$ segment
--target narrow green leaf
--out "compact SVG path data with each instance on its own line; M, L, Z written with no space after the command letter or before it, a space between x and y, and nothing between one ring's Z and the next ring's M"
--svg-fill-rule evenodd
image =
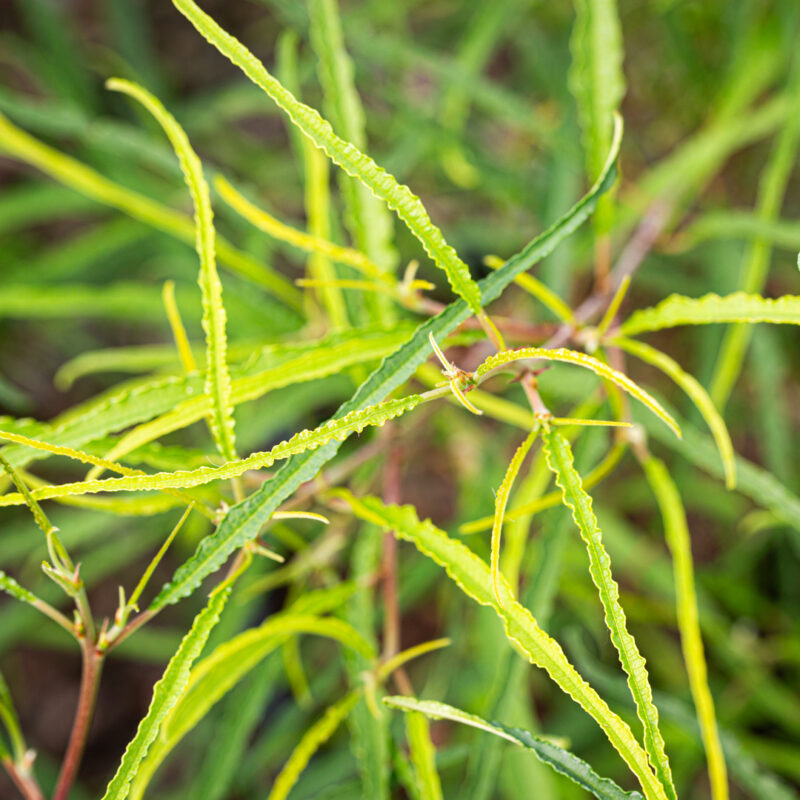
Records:
M87 463L126 476L148 476L145 472L118 464L75 449L62 446L54 445L17 434L0 431L0 441L10 441L52 454L64 456L83 463ZM204 503L189 495L171 489L167 491L179 502L197 506L200 512L213 517L213 513L208 509ZM42 511L36 502L34 495L24 488L24 482L20 481L17 485L21 494L33 511L41 527L45 519ZM40 481L32 492L47 491L48 484ZM0 463L7 464L4 457L0 454ZM170 503L167 507L171 507L176 503ZM8 469L12 469L9 464Z
M331 234L330 165L325 156L307 136L299 136L304 168L304 202L309 232L315 239L328 240ZM319 284L316 293L334 330L342 330L350 327L342 288L333 284L337 278L337 272L326 254L315 249L308 255L306 276Z
M212 412L209 421L212 434L219 450L228 462L236 458L230 382L227 361L226 315L222 299L222 286L216 269L215 246L215 233L209 189L203 175L202 166L183 129L158 99L142 87L132 82L120 79L110 79L106 84L109 89L124 93L141 103L154 117L167 135L179 160L194 206L196 247L200 261L198 281L201 289L203 305L203 327L206 337L205 393L211 398Z
M334 261L354 268L368 277L378 280L388 281L392 280L392 275L386 271L361 251L340 245L285 224L250 201L221 176L216 176L214 186L218 194L227 204L255 227L271 236L306 252L323 254Z
M475 375L479 382L486 379L491 372L506 364L523 359L538 359L559 361L585 367L613 383L640 401L658 416L680 438L680 429L672 416L648 393L625 375L592 356L580 352L562 348L523 347L518 349L501 351L485 360L475 371Z
M172 412L186 413L186 424L202 419L210 410L202 392L203 381L201 376L175 375L143 379L132 384L125 384L68 411L49 424L39 423L30 434L51 444L78 447L108 434L165 414L164 425ZM234 351L241 356L250 355L246 363L233 369L232 400L235 404L260 397L267 391L300 382L306 377L313 378L324 377L360 360L358 350L362 347L364 359L376 359L384 356L405 340L412 328L399 323L390 331L372 328L365 328L306 342L262 345L258 348L235 346ZM10 463L17 468L45 455L24 447L10 446L3 451ZM113 350L108 357L114 359Z
M57 531L45 514L29 489L19 475L3 456L4 455L0 454L0 466L6 473L18 490L21 502L28 506L38 527L48 537Z
M611 339L610 343L637 357L668 375L692 400L711 431L717 445L725 473L727 489L735 489L736 481L735 456L731 439L724 421L704 387L690 374L684 371L677 362L664 353L644 343L622 337Z
M726 765L716 720L713 697L708 684L706 663L700 627L689 529L679 492L664 463L657 458L650 458L643 465L649 483L657 499L664 525L666 538L672 557L677 608L677 616L685 664L707 759L713 800L725 800L729 797Z
M17 714L10 691L3 675L0 672L0 715L9 738L13 755L7 751L4 745L0 739L0 760L9 760L19 764L23 762L27 750Z
M23 587L14 579L1 570L0 572L0 589L8 594L18 600L32 605L36 604L37 600L36 596L31 592Z
M330 125L313 109L300 102L268 72L264 66L243 44L227 33L191 0L173 0L174 5L192 24L204 38L244 72L247 77L266 92L273 100L311 140L350 175L359 179L378 197L384 200L406 224L438 266L445 272L454 291L465 300L473 313L481 313L481 294L478 286L471 277L468 268L444 238L439 228L434 225L419 199L355 146L336 135Z
M164 283L162 290L162 298L174 340L184 372L188 374L197 371L196 361L175 299L175 283L171 279Z
M406 735L409 746L410 759L414 769L420 800L443 800L442 789L435 763L435 749L430 736L429 725L425 715L411 710L406 716Z
M500 574L500 557L502 526L508 500L513 484L525 458L539 432L538 424L520 444L510 462L502 482L495 496L495 512L492 530L490 569L492 577L493 588L497 602L501 604L501 598L499 578Z
M302 633L329 637L373 659L375 654L369 643L348 624L335 618L324 618L307 613L297 613L292 611L271 616L261 626L244 631L220 645L191 671L182 694L164 719L159 738L138 770L131 794L132 800L142 798L153 774L174 748L227 693L268 656L292 637ZM329 610L329 597L310 597L305 607L311 611L322 612Z
M327 709L322 717L317 720L304 734L294 749L275 780L266 800L285 800L313 755L335 732L344 718L348 715L359 698L360 693L353 691Z
M780 212L795 160L800 139L800 115L792 114L780 131L760 179L757 212L759 219L767 221L774 219ZM740 372L752 333L752 327L739 324L726 330L710 385L710 394L717 406L723 409ZM759 294L764 291L772 250L771 243L756 237L747 249L743 262L738 287L748 294ZM793 105L800 99L800 65L795 63L789 89Z
M642 796L639 792L626 792L609 779L601 777L595 773L589 765L567 750L547 740L533 735L527 731L494 722L490 722L451 706L434 701L422 701L402 696L390 696L382 699L386 705L408 712L418 712L434 719L445 719L482 730L532 751L537 758L577 784L600 800L636 800Z
M405 340L409 328L399 324L394 330L360 329L297 345L280 345L262 350L263 359L252 358L244 368L234 370L231 391L231 401L234 406L260 398L270 391L339 373L347 367L370 362L387 355ZM140 425L123 435L106 455L107 459L118 460L135 449L204 418L210 411L210 398L197 395L178 403L167 413ZM262 361L269 365L266 370L257 369ZM87 477L96 477L101 473L93 471Z
M544 283L528 273L523 273L516 277L514 282L539 301L552 312L554 316L562 322L568 324L573 324L573 313L571 308L551 289ZM505 262L500 258L493 256L485 256L484 261L485 265L492 269L500 269Z
M646 754L637 741L628 725L619 718L568 661L560 645L541 629L529 611L513 598L512 592L504 578L500 579L502 603L498 603L491 588L491 573L488 565L462 543L452 539L428 521L420 522L413 507L384 505L378 498L368 497L358 500L342 490L336 494L344 498L358 517L392 531L400 538L411 542L424 554L443 567L463 592L480 604L493 608L504 623L507 637L522 649L532 663L544 669L561 689L578 703L598 724L614 747L637 776L647 798L667 798L664 789L651 770Z
M67 411L51 423L38 423L29 432L31 436L54 446L77 447L165 412L179 404L188 395L202 393L202 378L198 376L171 376L152 378L115 388ZM16 467L24 466L37 458L42 458L45 454L23 446L9 446L2 451L9 462Z
M753 211L719 209L700 215L678 234L679 247L692 247L707 240L720 239L740 240L745 239L757 239L766 242L772 246L794 251L800 250L800 222L787 219L762 219Z
M672 295L654 307L636 311L621 326L620 333L627 336L678 326L742 322L751 323L800 324L800 297L788 295L775 299L766 299L760 296L738 292L727 296L711 294L696 299L678 295Z
M561 491L553 491L536 498L528 502L520 504L504 514L504 521L511 522L520 520L528 515L532 515L561 504ZM627 449L625 444L616 444L611 447L606 455L586 476L584 480L584 488L588 489L602 481L617 465ZM465 534L475 533L492 528L494 518L487 516L461 525L458 533Z
M770 510L800 534L800 497L766 470L740 455L736 455L737 491L752 499L758 506ZM688 460L710 474L722 478L724 476L717 448L712 438L684 423L685 436L684 440L677 440L670 436L663 436L659 426L652 426L645 422L648 433L667 446L678 452Z
M212 593L206 607L196 616L191 628L184 638L175 654L170 660L161 679L155 684L152 701L146 715L140 723L136 734L126 749L119 767L103 795L103 800L125 800L128 796L131 784L143 759L159 733L162 723L170 711L180 699L186 689L192 664L202 650L211 631L217 622L231 591L229 587Z
M616 0L575 0L576 18L570 42L572 61L569 73L569 88L576 100L583 136L583 144L589 176L593 179L600 173L612 139L614 113L617 112L625 92L625 81L623 71L623 41ZM595 221L598 233L606 233L612 221L611 195L601 201Z
M197 582L215 569L241 544L254 538L280 504L304 482L313 479L324 464L334 457L339 447L335 441L320 448L314 453L292 459L257 491L230 510L214 535L199 546L198 550L181 569L181 577L194 572L192 580L177 595L171 591L167 595L176 599L190 592ZM466 302L459 300L450 305L438 315L419 326L406 343L389 356L336 413L335 419L381 400L407 380L428 357L430 352L429 335L441 338L451 332L471 314ZM615 177L615 164L622 136L622 127L619 123L603 173L589 192L563 216L503 266L479 283L485 304L495 300L515 277L545 257L565 238L577 229L593 211L600 196L609 188ZM206 559L204 553L215 552L213 557Z
M750 755L731 732L723 729L721 733L722 744L730 770L739 785L757 800L797 800L800 796L795 789L775 774L767 771ZM602 667L594 662L579 636L571 636L569 645L586 672L592 674L596 682L602 686L605 694L616 701L624 703L630 699L624 680L612 676ZM694 710L674 695L657 694L657 700L665 718L669 718L672 724L693 737L701 747L702 739Z
M311 42L318 59L318 71L324 93L325 109L335 131L344 139L363 151L366 147L366 133L364 111L354 83L353 65L345 48L337 0L314 0L309 5ZM345 203L345 223L356 249L383 269L393 269L397 261L397 254L392 246L392 219L387 209L363 182L342 174L342 193ZM391 305L382 297L373 298L379 320L392 322Z
M145 373L156 370L171 370L179 364L179 354L173 345L145 345L138 346L106 348L98 350L91 350L81 353L60 366L54 377L54 384L60 391L68 391L79 378L92 374L106 372L133 373Z
M349 748L356 762L362 797L372 800L391 800L390 753L390 735L388 715L375 714L375 699L380 696L380 687L369 685L347 718L349 737ZM377 648L376 626L378 622L376 610L379 605L374 577L381 569L383 546L383 532L373 526L368 526L357 535L350 553L347 573L356 587L344 609L345 619ZM372 666L362 656L353 651L345 651L343 655L348 682L352 689L364 685L363 675Z
M420 394L383 402L352 413L344 417L327 422L315 429L300 431L288 440L275 446L269 451L257 452L244 459L229 462L220 467L201 467L193 470L147 474L136 474L123 477L83 481L42 487L34 490L31 495L35 500L48 499L103 492L158 490L194 487L214 481L235 478L250 470L262 469L290 456L318 448L331 441L342 442L353 433L361 433L365 428L373 426L378 427L416 407L425 399ZM0 506L21 505L25 500L21 493L8 493L0 496ZM211 542L215 537L209 537L203 542ZM216 558L216 552L206 554ZM221 565L224 558L216 564Z
M599 593L604 610L606 623L623 668L628 677L628 684L644 729L644 743L651 763L668 796L674 800L676 795L663 738L658 725L658 712L654 704L645 661L628 629L625 614L619 602L619 588L611 572L609 557L602 540L602 535L592 508L592 500L583 488L580 477L574 467L574 461L569 443L558 431L550 430L543 433L543 443L548 464L562 490L565 505L570 508L575 522L586 545L590 563L590 573Z

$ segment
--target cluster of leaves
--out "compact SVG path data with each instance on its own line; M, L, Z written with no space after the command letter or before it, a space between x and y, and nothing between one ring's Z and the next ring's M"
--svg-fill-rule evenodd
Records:
M73 729L61 765L47 752L35 761L6 681L0 677L0 759L23 797L68 800L75 785L105 662L117 658L156 661L164 671L113 775L101 775L103 800L176 796L421 798L510 796L626 798L729 797L731 784L758 798L794 798L800 750L780 737L798 732L798 702L774 663L798 664L796 568L800 505L782 391L792 363L782 332L800 324L795 267L767 297L773 246L798 248L800 235L779 217L798 145L800 70L786 65L799 16L793 4L743 4L729 30L739 45L713 113L699 131L630 184L621 179L624 37L616 0L579 0L560 21L564 53L556 53L535 24L538 53L516 54L557 102L563 119L483 76L518 14L540 18L520 0L503 0L471 10L453 58L376 29L401 30L408 10L354 12L343 26L336 0L269 4L282 25L273 72L193 0L172 0L175 23L235 67L229 86L194 103L174 102L144 29L147 13L128 0L108 4L119 55L105 57L106 89L124 95L113 119L98 118L99 99L53 3L20 3L24 23L50 61L14 52L19 71L45 89L45 100L6 88L0 95L0 151L25 175L0 198L0 225L11 241L0 318L53 320L52 337L77 320L146 325L147 343L78 348L54 376L58 388L103 387L46 422L25 416L25 379L0 377L0 400L17 414L0 418L3 525L0 587L20 605L4 606L0 645L12 664L17 641L64 646L33 621L31 606L79 644L84 669ZM483 208L447 238L419 197L395 178L429 157L452 187L508 205L534 203L517 154L496 153L468 123L472 105L509 130L507 148L540 147L553 188L541 214L550 224L519 248L519 221ZM433 117L404 96L391 97L402 130L384 159L373 160L345 31L362 60L386 71L409 66L441 81ZM774 133L754 212L688 212L736 149ZM447 517L441 490L421 490L417 504L453 529L449 534L410 504L403 472L426 466L438 448L453 452L450 474L428 476L453 487L459 511ZM696 574L685 491L691 507L726 532L721 566ZM233 124L272 110L285 122L302 181L290 174L284 146L272 153ZM248 184L301 186L306 226L290 224L267 210ZM746 561L779 547L789 598L762 596ZM35 224L89 216L94 224L47 248L25 234ZM777 614L774 648L757 648L730 620ZM685 56L690 12L654 2L653 19L671 29ZM183 629L159 627L152 619L174 604L195 616ZM650 333L686 327L691 356L670 356L682 333L647 343ZM316 66L324 116L299 98ZM512 257L486 256L484 278L462 253L506 248ZM751 372L759 414L732 391ZM278 265L300 253L305 273L293 282ZM98 609L102 585L117 584L117 609ZM757 423L756 460L735 451ZM530 751L500 764L500 739ZM557 82L541 65L549 57L570 63ZM730 257L744 236L741 276L730 277ZM447 726L435 737L429 719L460 723L481 733ZM657 301L630 303L631 284ZM215 151L214 169L198 157L197 146ZM158 323L175 341L151 342ZM741 425L742 440L730 436L726 416ZM134 377L113 385L101 376L121 372ZM727 17L721 5L709 4L711 21ZM585 174L588 190L579 195L573 174ZM650 449L674 450L669 466ZM338 192L331 192L330 164L337 166ZM435 626L451 639L418 635ZM160 767L181 764L177 779ZM300 634L315 634L303 653Z

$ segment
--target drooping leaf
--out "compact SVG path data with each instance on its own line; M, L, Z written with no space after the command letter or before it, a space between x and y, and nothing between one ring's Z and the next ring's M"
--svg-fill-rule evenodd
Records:
M492 371L517 360L530 359L554 360L573 364L587 368L616 385L644 404L673 430L677 437L681 437L680 428L670 414L647 392L622 373L590 355L577 351L561 348L524 347L514 350L505 350L491 356L482 363L474 373L478 381L485 380Z
M680 494L664 463L652 457L643 464L645 473L658 502L672 559L676 596L678 625L680 633L684 660L707 758L713 800L728 800L727 768L720 741L712 695L708 684L706 663L700 627L689 530Z
M589 765L567 750L547 740L533 735L527 731L494 722L490 722L451 706L435 701L422 701L402 696L390 696L383 699L384 703L390 707L409 712L415 711L435 719L445 719L482 730L532 751L540 760L577 784L600 800L635 800L642 797L639 792L626 792L608 778L603 778L596 774Z
M770 509L796 531L800 533L800 497L766 470L740 455L736 455L737 491L749 497L762 508ZM658 426L650 426L645 422L649 435L683 455L687 460L712 475L722 478L724 475L717 448L712 438L685 424L684 423L685 437L682 441L670 436L662 436Z
M714 323L749 323L800 324L800 297L786 295L776 299L767 299L760 296L739 292L725 296L709 294L697 299L673 294L654 307L636 311L621 326L620 333L627 336L683 325L700 325Z
M717 444L725 473L727 487L732 490L736 484L736 472L733 446L724 421L704 387L690 374L684 371L677 362L664 353L639 341L619 337L610 341L611 343L661 370L683 389L694 403L711 431Z
M558 506L561 502L561 491L553 491L526 503L522 503L504 514L504 520L511 522L518 520L530 514L535 514L547 509ZM583 481L584 486L587 490L601 481L616 467L626 450L626 444L616 444L611 447L606 455L586 476ZM461 525L458 531L462 534L475 533L492 528L493 518L487 516Z
M583 488L580 477L575 469L573 456L569 443L558 431L550 430L543 433L543 443L548 464L562 490L564 503L570 510L586 546L589 557L591 577L597 588L604 610L606 623L621 664L628 677L628 684L644 729L644 743L651 763L668 796L674 800L676 796L671 771L658 721L658 712L654 704L646 664L633 637L628 630L626 617L619 600L619 587L611 572L610 559L603 543L601 532L592 508L592 500Z
M358 500L342 490L336 493L344 499L358 517L393 531L400 538L410 541L424 554L442 566L463 592L481 605L491 607L503 621L508 638L522 649L532 663L544 669L563 691L572 697L599 725L617 751L637 776L647 798L667 798L664 789L651 770L646 754L629 728L570 664L559 644L541 629L529 611L514 599L510 588L501 575L500 582L502 603L498 603L492 590L490 567L462 543L452 539L428 521L420 521L413 507L386 505L376 498L368 497Z
M528 435L519 446L515 452L508 467L503 480L495 496L495 512L492 530L490 567L494 591L497 602L501 602L499 577L500 573L500 551L502 527L507 503L514 482L523 462L539 431L538 425Z
M354 145L336 135L330 125L313 109L300 102L268 72L264 66L243 44L226 32L191 0L173 0L175 6L191 22L201 35L244 72L247 77L266 92L273 100L311 140L350 175L359 179L378 197L385 201L407 225L437 265L445 272L454 291L465 300L473 313L481 313L481 291L471 277L468 268L444 238L440 230L432 222L420 200Z
M202 166L183 129L157 98L137 84L121 79L112 79L106 83L109 89L122 92L135 99L151 113L167 135L179 160L194 206L196 247L200 261L198 281L201 289L203 308L203 327L206 337L205 393L211 400L210 428L218 449L228 461L236 459L234 425L232 413L230 379L227 360L226 314L222 298L222 287L216 268L216 238L209 190L203 174Z

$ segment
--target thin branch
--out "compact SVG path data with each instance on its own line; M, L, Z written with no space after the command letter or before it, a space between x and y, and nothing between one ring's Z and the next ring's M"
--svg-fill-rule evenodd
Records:
M70 792L78 771L91 724L98 689L104 654L97 650L94 641L85 636L82 643L82 673L80 690L74 723L54 794L52 800L68 800Z
M44 796L33 775L25 772L16 764L9 759L2 759L3 766L11 779L25 800L44 800Z
M574 320L577 325L584 324L600 313L626 277L631 278L651 250L670 218L673 205L663 200L658 200L651 205L623 250L609 277L605 291L598 289L579 305L574 314ZM571 339L576 329L575 325L563 324L543 346L550 348L563 346Z

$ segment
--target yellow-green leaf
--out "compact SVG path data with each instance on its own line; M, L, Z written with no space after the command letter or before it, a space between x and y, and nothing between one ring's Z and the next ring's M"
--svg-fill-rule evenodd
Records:
M592 500L583 488L580 477L574 467L573 455L568 441L556 429L543 433L543 443L548 464L562 490L564 503L570 510L586 546L590 563L590 573L597 588L604 610L606 623L621 664L628 677L628 684L644 729L644 743L650 760L667 794L673 800L677 800L663 738L658 725L658 712L654 704L645 661L627 627L626 617L619 600L619 588L611 572L610 559L603 543L602 535L592 508Z
M625 375L590 355L577 351L561 348L552 349L537 347L524 347L519 349L502 351L486 359L476 370L475 375L479 382L485 380L492 371L515 361L525 359L534 359L551 360L574 364L589 369L604 378L610 381L637 399L645 405L673 430L680 439L680 429L673 417L648 393Z
M202 166L183 129L158 99L142 87L132 82L120 79L112 79L107 82L107 88L125 93L143 105L161 125L178 157L194 205L196 247L200 261L198 281L201 289L203 306L202 322L206 337L206 358L205 391L211 400L212 410L209 420L212 434L219 450L228 462L236 458L230 382L227 359L226 315L222 299L222 287L216 268L216 238L209 190L203 174Z
M527 609L514 599L511 588L501 575L500 580L502 604L498 603L491 588L491 573L488 565L462 543L451 538L428 521L419 521L414 507L386 505L374 497L358 499L341 490L338 495L344 498L358 517L392 531L400 538L412 542L419 550L445 569L462 591L478 603L493 609L503 621L508 638L520 647L532 663L546 670L557 685L570 696L597 722L612 744L639 779L647 800L663 800L667 797L660 782L652 772L646 754L637 741L628 725L617 716L597 693L578 673L567 659L560 645L541 628Z
M644 343L622 337L618 337L609 342L662 371L684 390L693 402L709 427L719 450L723 466L727 488L732 489L736 486L736 473L734 449L725 423L705 388L690 374L684 371L677 362L664 353Z
M713 800L728 800L727 770L719 736L712 695L708 684L706 663L700 627L689 529L680 495L664 463L657 458L651 458L644 462L645 473L658 502L672 559L676 594L677 616L685 664L707 758Z
M627 336L678 326L741 322L746 323L800 324L800 296L786 295L776 299L770 299L742 292L738 292L725 296L709 294L697 299L675 294L670 296L656 306L636 311L621 326L620 333Z
M397 214L414 234L437 265L445 272L454 291L466 301L473 313L481 313L481 294L466 265L446 241L439 228L434 225L419 198L355 146L336 135L328 122L321 117L317 111L297 100L242 43L226 32L191 0L173 0L174 5L194 26L203 37L244 72L247 77L266 92L302 132L350 175L359 179L378 197L384 200Z

